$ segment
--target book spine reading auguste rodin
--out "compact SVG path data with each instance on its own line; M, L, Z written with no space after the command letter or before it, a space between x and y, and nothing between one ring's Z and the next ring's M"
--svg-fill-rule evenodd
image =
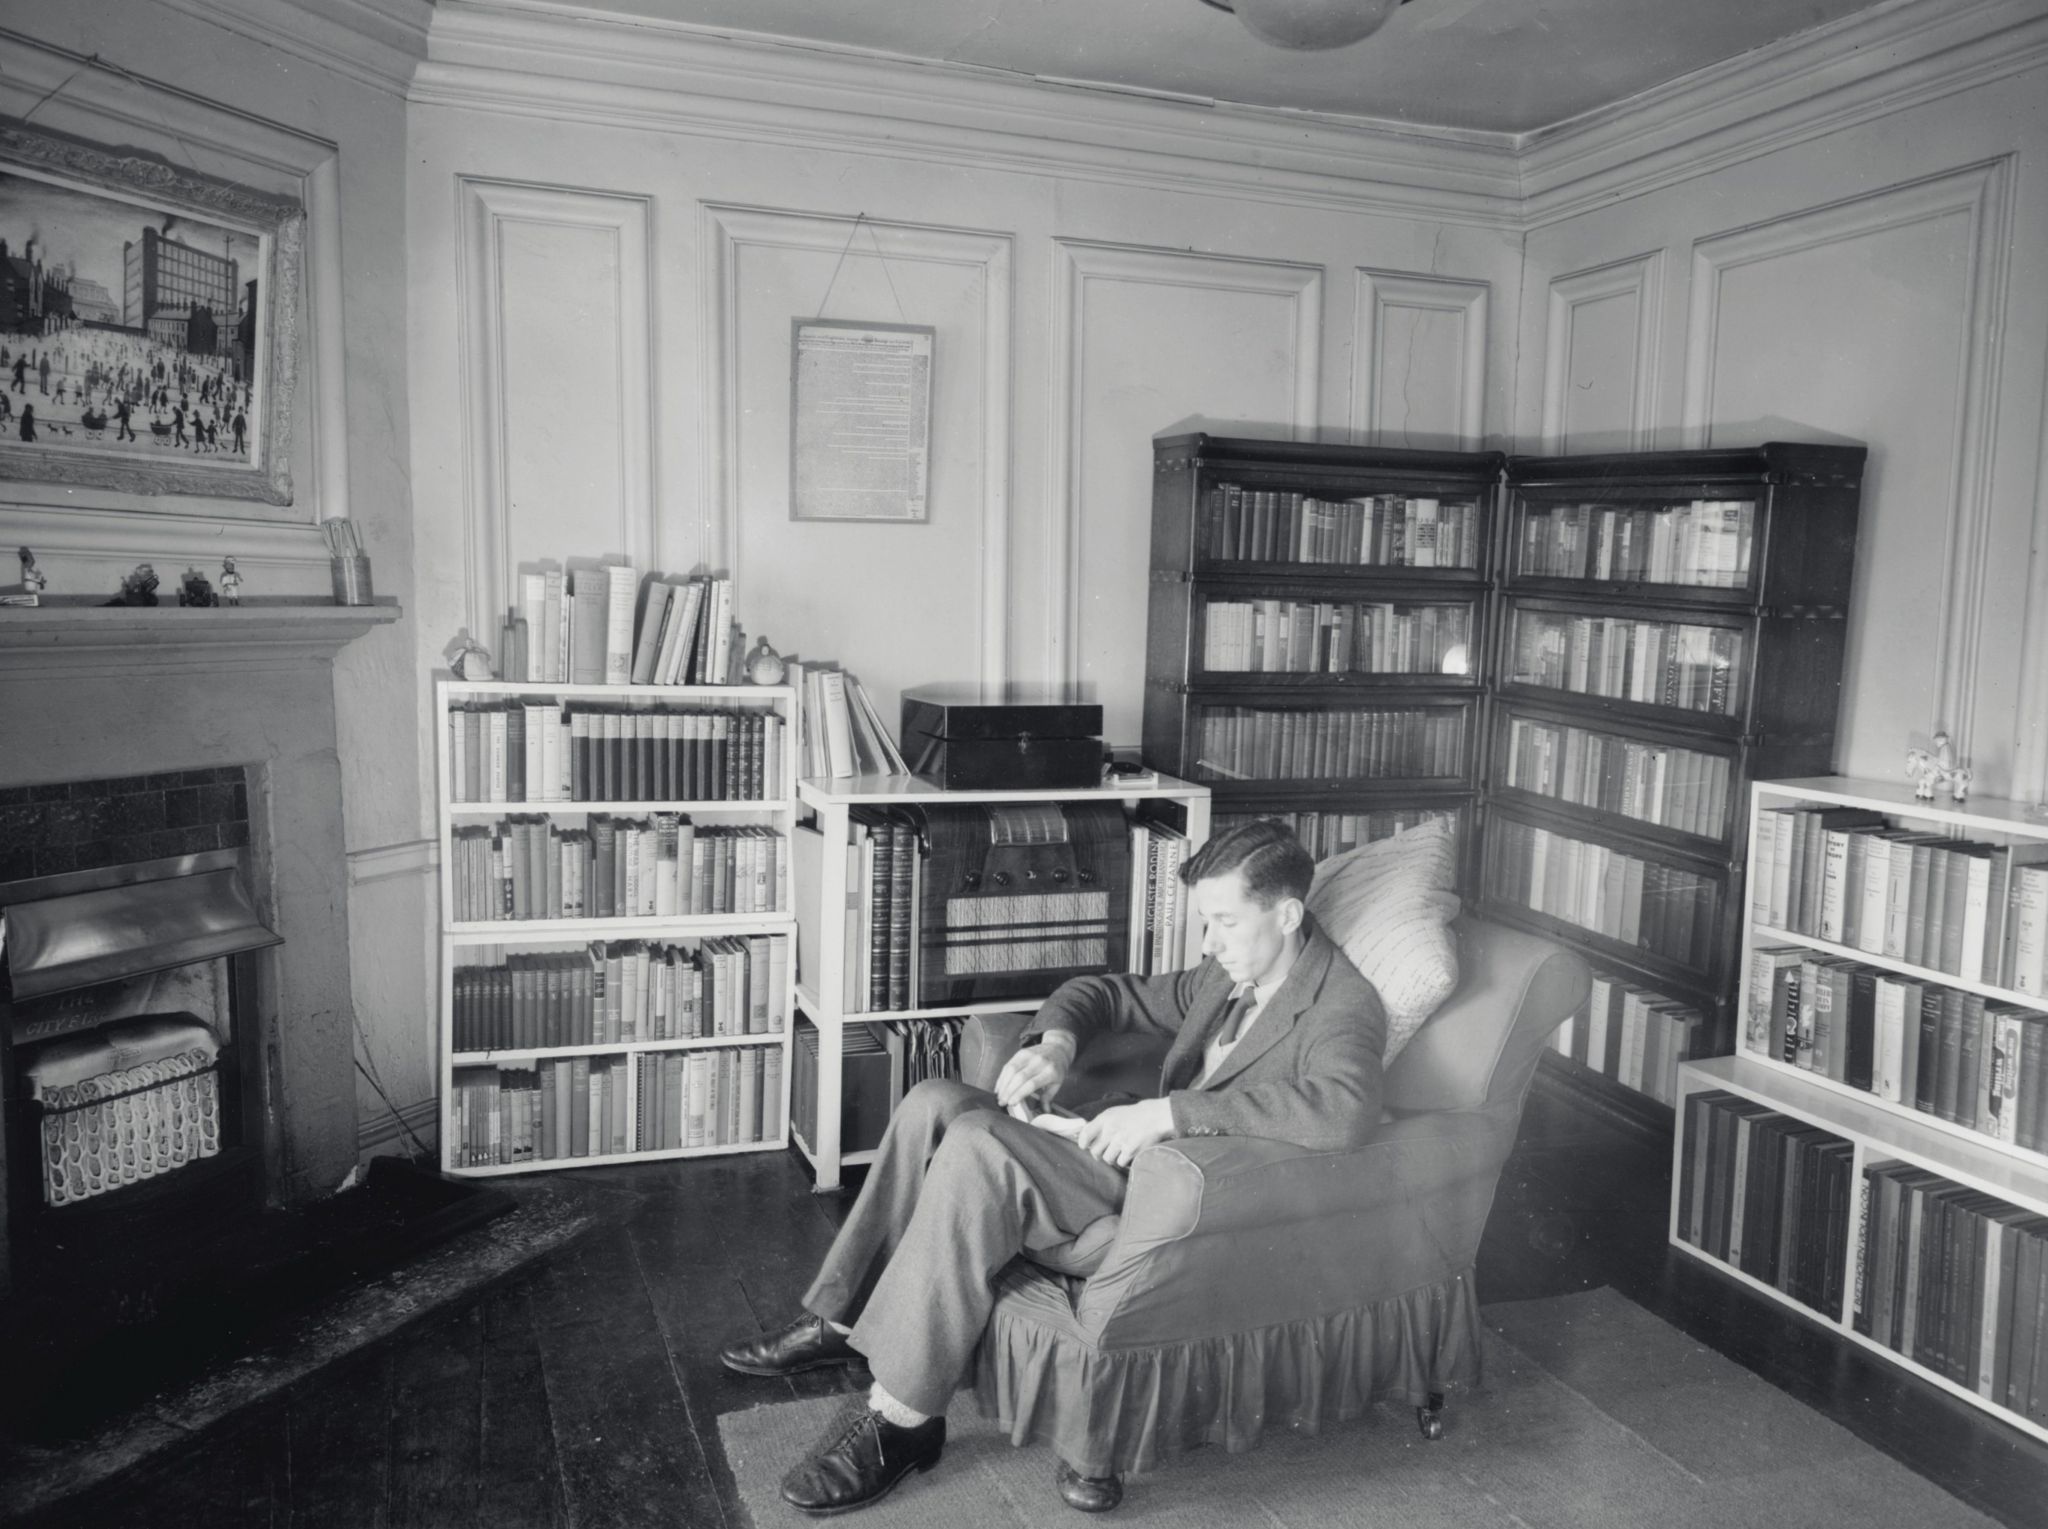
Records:
M511 952L486 961L455 967L450 1035L457 1053L697 1039L782 1032L787 1024L788 934L762 934L710 937L694 945L646 941L594 942L586 948Z
M1454 776L1459 772L1467 711L1463 709L1288 709L1204 704L1199 711L1197 778L1212 780L1371 778L1405 779Z
M1470 569L1476 566L1479 544L1476 504L1472 501L1390 495L1366 495L1324 501L1293 491L1267 490L1220 483L1208 490L1203 550L1210 560L1253 561L1418 568Z
M1266 598L1239 600L1210 597L1205 606L1203 667L1210 672L1467 674L1471 671L1472 608L1467 604L1368 602L1321 602Z
M514 816L486 825L457 825L449 845L456 920L460 922L667 917L785 911L789 900L787 837L762 825L698 825L682 814L658 813L650 821L593 815L580 827L566 827L545 816Z
M623 1153L745 1145L777 1140L782 1134L782 1051L776 1045L547 1059L525 1068L483 1066L458 1068L454 1074L451 1165L460 1168L587 1158Z
M734 682L732 580L722 576L680 578L652 575L643 584L631 565L613 562L566 570L553 569L521 573L518 600L502 625L499 657L499 676L508 681L624 686L631 684L729 684Z
M1595 970L1587 1001L1552 1034L1552 1049L1666 1105L1676 1101L1679 1063L1701 1054L1712 1038L1708 1018L1692 1005L1607 972Z
M780 716L754 708L663 705L638 707L463 699L451 702L449 713L450 800L457 803L774 800L783 795L784 725Z
M1832 1319L1840 1314L1848 1278L1849 1234L1853 1213L1851 1171L1853 1148L1850 1141L1721 1090L1689 1094L1679 1115L1682 1138L1676 1199L1678 1239L1740 1270Z

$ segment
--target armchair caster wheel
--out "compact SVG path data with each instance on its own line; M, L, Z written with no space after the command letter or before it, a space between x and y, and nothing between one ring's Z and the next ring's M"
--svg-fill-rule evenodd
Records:
M1443 1438L1444 1428L1442 1413L1445 1399L1442 1393L1430 1393L1426 1405L1417 1407L1416 1413L1419 1429L1425 1439L1434 1441Z

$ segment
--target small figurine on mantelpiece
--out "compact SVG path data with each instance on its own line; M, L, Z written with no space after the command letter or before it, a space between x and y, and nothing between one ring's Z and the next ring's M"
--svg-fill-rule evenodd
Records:
M31 607L40 606L41 595L47 583L46 577L37 566L31 549L25 546L18 549L21 571L21 581L18 587L0 593L0 605Z
M120 592L114 599L105 603L110 606L153 607L158 603L156 593L160 580L149 563L143 563L122 579Z
M233 555L223 558L223 565L218 587L220 604L238 607L243 580L237 569Z
M218 599L209 580L194 567L188 567L181 579L178 598L180 607L212 607L218 605Z
M1909 749L1907 755L1906 774L1913 781L1916 800L1933 800L1939 791L1947 790L1956 804L1963 802L1972 779L1971 769L1957 761L1949 735L1943 731L1933 734L1933 750Z

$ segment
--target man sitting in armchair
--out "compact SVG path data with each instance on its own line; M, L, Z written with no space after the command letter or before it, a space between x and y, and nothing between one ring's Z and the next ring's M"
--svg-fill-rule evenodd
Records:
M730 1370L767 1377L866 1360L875 1380L867 1399L782 1482L783 1498L808 1513L840 1513L877 1501L910 1471L930 1469L943 1451L947 1400L964 1381L992 1308L995 1275L1019 1253L1068 1274L1088 1274L1105 1245L1087 1229L1122 1210L1131 1162L1148 1146L1187 1135L1270 1137L1316 1151L1361 1145L1379 1120L1386 1021L1377 993L1306 914L1313 859L1285 827L1261 820L1218 835L1187 861L1180 873L1205 928L1199 967L1154 977L1085 977L1066 982L1041 1007L1023 1048L1002 1068L994 1094L953 1081L927 1081L910 1090L893 1116L865 1184L804 1300L804 1312L780 1330L727 1345L720 1357ZM1100 1106L1083 1122L1034 1117L1033 1102L1050 1101L1091 1036L1124 1030L1172 1037L1156 1098ZM1065 1501L1086 1512L1113 1508L1122 1495L1118 1477L1083 1477L1061 1462L1057 1484Z

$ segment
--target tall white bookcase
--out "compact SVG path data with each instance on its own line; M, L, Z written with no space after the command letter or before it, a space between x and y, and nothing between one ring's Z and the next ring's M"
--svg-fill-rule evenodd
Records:
M647 918L598 918L467 921L457 919L455 830L520 815L580 824L597 815L643 819L658 813L684 813L699 827L754 825L773 829L787 846L795 820L794 690L785 686L656 686L440 681L435 697L440 913L437 1050L440 1088L440 1158L444 1173L483 1176L624 1162L764 1151L787 1146L796 958L792 877L784 877L774 911ZM776 1031L706 1037L457 1051L454 1030L456 972L461 966L496 960L513 951L576 950L594 942L642 940L695 947L708 937L778 934L788 937L787 977L775 1011L791 1019ZM667 1052L771 1047L782 1058L776 1131L762 1139L707 1146L646 1149L479 1165L458 1165L456 1071L472 1067L529 1068L548 1059L647 1057ZM475 701L566 705L770 712L783 720L780 756L763 775L781 788L764 798L744 800L456 801L450 715ZM638 1123L636 1090L625 1088L625 1140L634 1141Z
M1801 1066L1770 1053L1782 1032L1775 1023L1763 1029L1761 1045L1749 1039L1750 979L1761 950L1788 946L1854 962L1903 979L2042 1010L2042 998L1794 931L1765 920L1771 898L1759 890L1758 823L1774 807L1851 807L1881 814L1897 829L1995 845L2048 841L2048 820L2018 803L1977 797L1961 805L1917 800L1905 784L1843 777L1754 782L1749 816L1751 884L1743 941L1743 985L1738 994L1737 1055L1681 1064L1669 1237L1673 1246L2038 1439L2048 1441L2048 1428L1991 1394L1990 1366L1983 1366L1973 1384L1963 1384L1856 1328L1860 1289L1870 1299L1877 1270L1865 1265L1865 1236L1875 1210L1867 1168L1903 1164L2048 1218L2048 1156ZM1716 1089L1837 1136L1851 1145L1843 1287L1840 1309L1820 1311L1682 1237L1680 1191L1686 1159L1690 1097ZM1696 1171L1705 1171L1706 1142L1696 1142ZM1979 1360L1993 1345L1979 1341Z
M843 1075L846 1036L850 1027L914 1019L961 1019L978 1013L1011 1014L1035 1012L1040 999L999 999L904 1010L849 1012L843 1001L848 953L843 916L824 917L822 912L846 907L848 888L845 848L851 841L852 809L863 806L886 807L989 804L1117 802L1132 816L1148 803L1178 803L1190 854L1210 836L1210 789L1163 775L1151 786L1039 790L951 791L912 776L865 776L804 779L797 788L802 807L813 814L825 848L814 885L799 875L796 894L805 904L804 926L817 934L801 952L796 1009L817 1029L818 1043L817 1142L808 1141L791 1126L791 1139L813 1167L817 1192L837 1190L845 1167L873 1161L873 1150L842 1151ZM1198 959L1201 935L1195 919L1189 917L1181 959L1187 965Z

